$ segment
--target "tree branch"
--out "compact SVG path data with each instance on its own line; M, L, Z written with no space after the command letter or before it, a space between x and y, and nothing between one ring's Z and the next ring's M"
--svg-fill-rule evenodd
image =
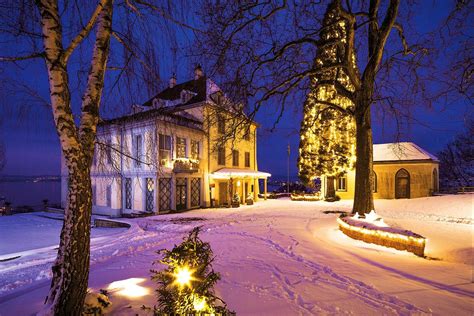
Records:
M166 12L162 9L146 1L140 0L134 0L136 3L146 7L156 12L157 12L164 18L179 26L187 28L195 32L203 33L203 31L194 27L190 25L177 20L172 17L172 15ZM127 0L127 4L139 14L138 9L134 6L128 1Z
M22 56L14 56L16 57L10 56L0 56L0 61L11 62L19 61L37 58L42 58L45 56L44 52L37 52L28 55Z
M377 40L373 46L373 50L370 54L369 60L362 76L364 82L374 82L376 73L382 59L383 54L385 45L390 32L395 22L398 12L399 0L390 0L390 3L383 21L379 31L378 32ZM369 45L372 45L370 41L369 40ZM379 0L372 0L377 2Z
M402 43L404 52L403 53L404 55L408 55L410 54L415 55L415 51L414 53L410 48L407 43L406 38L404 34L404 30L401 24L397 23L394 23L393 27L397 29L398 31L399 36Z
M112 0L105 0L98 19L97 32L91 63L86 89L84 93L81 109L81 116L79 132L80 141L86 155L93 155L94 142L96 134L96 129L99 119L99 108L104 82L107 60L109 55L112 17ZM92 158L92 156L87 158Z
M64 63L67 63L67 61L74 50L90 33L100 13L101 13L105 3L108 0L100 0L91 17L88 22L82 29L78 35L73 39L63 54L63 59Z

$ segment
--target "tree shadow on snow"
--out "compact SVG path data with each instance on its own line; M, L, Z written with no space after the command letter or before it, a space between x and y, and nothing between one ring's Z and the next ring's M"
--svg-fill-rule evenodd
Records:
M455 294L469 297L474 299L474 292L473 292L455 287L457 285L463 285L468 283L457 284L453 285L448 285L414 275L382 264L378 262L368 259L356 254L349 251L345 251L348 253L362 261L371 265L379 268L399 275L404 278L421 283L439 289Z

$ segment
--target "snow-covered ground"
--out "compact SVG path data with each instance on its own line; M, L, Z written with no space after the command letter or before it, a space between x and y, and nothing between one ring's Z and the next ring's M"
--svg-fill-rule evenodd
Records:
M387 224L407 228L427 237L426 259L408 253L368 244L348 238L337 229L336 214L325 214L324 211L350 211L351 201L328 202L297 202L286 200L269 200L236 209L215 209L195 210L186 213L127 220L132 225L130 229L110 229L102 234L98 230L92 238L90 287L96 290L109 287L112 282L123 281L132 292L113 288L111 314L127 315L146 314L139 306L155 304L154 283L149 279L152 262L157 259L156 249L170 248L195 226L203 226L202 238L211 243L216 257L214 268L223 275L217 287L219 295L240 315L278 315L351 314L363 315L402 314L472 315L474 311L474 289L472 273L473 194L405 200L376 200L376 208ZM12 254L27 253L16 259L0 263L0 315L29 315L40 309L49 285L50 267L55 255L54 245L43 240L57 240L61 221L31 224L33 214L23 214L24 227L12 217L0 217L0 258L11 258ZM6 238L5 231L16 236Z

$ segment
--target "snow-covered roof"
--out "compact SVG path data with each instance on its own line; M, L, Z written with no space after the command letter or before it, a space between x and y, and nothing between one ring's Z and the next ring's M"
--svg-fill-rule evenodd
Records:
M431 154L417 145L411 142L400 142L398 143L374 144L373 147L373 161L376 162L392 161L423 160L427 160L438 161L437 157Z
M267 178L271 176L271 174L269 173L263 172L249 169L229 168L223 168L216 171L211 174L213 178L225 179L242 177L246 177Z

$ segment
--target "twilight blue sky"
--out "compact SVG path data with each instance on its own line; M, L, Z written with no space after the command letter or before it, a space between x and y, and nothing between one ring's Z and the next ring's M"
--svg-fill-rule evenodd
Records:
M39 102L31 93L38 95L43 98L48 99L48 86L46 72L42 60L0 66L0 77L9 78L7 84L3 84L0 93L0 139L5 145L7 156L7 164L1 174L20 175L60 174L60 150L50 110ZM272 133L270 129L277 115L277 107L268 106L258 113L256 119L261 124L258 141L258 161L259 169L273 174L275 178L286 176L287 160L286 152L288 143L291 147L290 168L292 177L297 175L296 164L299 137L298 133L303 107L295 104L295 107L286 111L280 123ZM463 131L466 117L473 114L468 102L460 102L447 106L436 104L430 108L420 106L416 108L415 115L418 121L404 126L400 140L413 142L435 154L458 133ZM163 47L160 65L160 76L165 83L174 70L178 75L178 82L189 80L192 75L192 65L196 60L187 58L184 49L177 52L173 58ZM414 24L419 30L427 31L446 17L451 5L449 1L433 1L433 5L426 10L415 12ZM391 142L395 140L395 129L391 120L382 121L374 110L374 143ZM11 52L11 40L5 41L0 34L0 51L6 55ZM177 34L178 43L185 45L190 44L190 38ZM30 93L24 92L22 85L28 86ZM119 49L114 45L111 49Z

